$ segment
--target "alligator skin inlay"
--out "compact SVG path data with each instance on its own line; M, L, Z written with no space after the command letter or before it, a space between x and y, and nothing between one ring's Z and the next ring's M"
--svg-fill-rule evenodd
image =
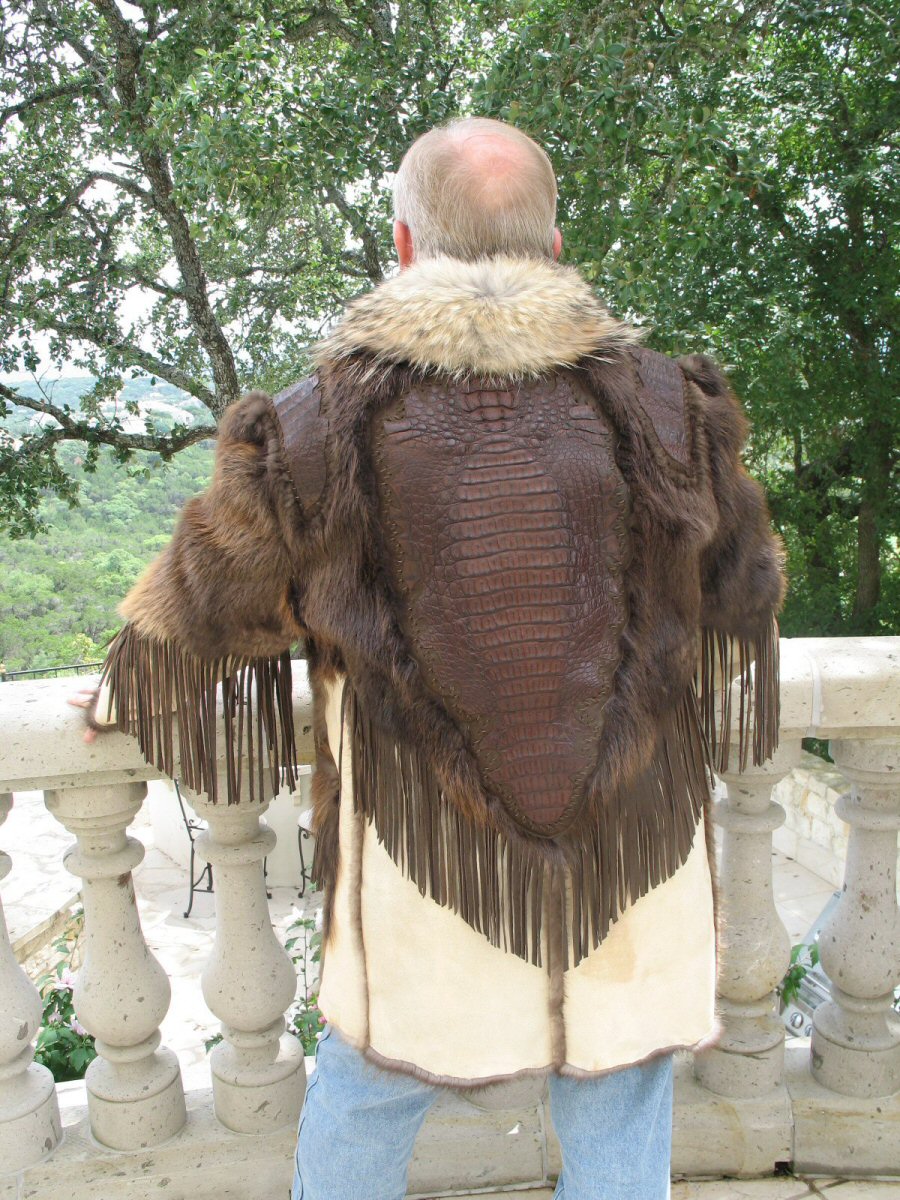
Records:
M564 831L576 817L584 780L595 763L605 704L621 654L620 643L628 612L622 577L628 554L628 490L614 459L614 430L572 378L560 375L503 390L473 382L465 386L421 385L394 404L375 427L373 449L380 499L389 532L389 567L404 603L404 629L426 682L469 735L485 784L522 826L547 836Z

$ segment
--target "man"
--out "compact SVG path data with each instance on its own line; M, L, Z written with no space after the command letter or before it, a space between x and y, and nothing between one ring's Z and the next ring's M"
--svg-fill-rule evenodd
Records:
M503 1083L533 1080L535 1097L547 1085L564 1159L557 1194L569 1200L660 1200L668 1194L673 1049L699 1045L714 1035L715 939L708 833L709 769L729 759L729 681L740 673L739 762L768 757L777 740L777 613L783 589L779 550L760 491L739 465L746 423L721 373L703 357L675 362L640 347L637 331L611 317L574 270L557 266L556 184L547 155L520 131L492 120L462 120L432 131L412 145L396 175L394 232L401 273L355 301L318 353L318 374L274 398L252 393L224 416L211 489L187 505L173 539L121 605L126 621L104 669L120 727L136 733L149 759L171 773L173 709L179 720L182 778L195 789L216 791L214 733L205 696L223 678L229 754L228 800L241 798L241 731L265 729L267 753L256 736L247 786L256 793L292 766L288 648L304 641L315 702L317 877L326 890L321 1007L328 1020L299 1128L294 1200L400 1200L416 1133L441 1087L461 1088L489 1105Z

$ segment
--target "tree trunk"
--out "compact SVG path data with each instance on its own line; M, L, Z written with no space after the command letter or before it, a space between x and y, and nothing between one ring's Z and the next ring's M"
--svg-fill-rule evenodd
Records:
M875 632L869 628L873 625L873 612L880 597L881 572L880 567L880 550L874 502L865 495L860 504L858 519L857 548L858 575L853 614L854 624L862 632Z

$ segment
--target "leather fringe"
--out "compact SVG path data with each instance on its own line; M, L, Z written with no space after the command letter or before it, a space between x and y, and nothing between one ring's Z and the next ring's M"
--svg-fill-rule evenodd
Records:
M401 871L417 885L419 892L458 914L493 945L541 967L550 942L562 948L563 966L576 965L600 943L623 910L682 866L690 851L710 786L706 749L693 688L664 722L651 763L628 789L586 806L575 826L564 834L542 839L519 830L507 819L499 828L485 804L485 821L477 825L444 796L434 772L416 746L393 739L358 703L348 682L348 720L353 753L354 806L373 823L380 841ZM547 919L559 924L556 929L544 929Z
M216 692L221 682L223 697L226 790L228 804L241 801L243 775L247 775L250 802L271 798L283 784L295 788L298 781L292 699L291 661L289 651L276 658L226 656L208 661L179 648L175 643L141 635L132 623L126 624L110 644L101 681L110 683L110 716L115 711L117 728L136 737L145 759L195 792L205 793L213 804L218 800L218 769ZM178 760L175 756L174 732L177 721Z
M701 632L701 652L697 680L704 732L709 746L711 765L720 774L728 770L733 719L732 698L732 681L739 677L738 748L738 771L745 771L749 762L757 766L771 758L777 748L780 716L779 655L779 631L777 621L773 616L763 634L752 640L736 638L707 628Z

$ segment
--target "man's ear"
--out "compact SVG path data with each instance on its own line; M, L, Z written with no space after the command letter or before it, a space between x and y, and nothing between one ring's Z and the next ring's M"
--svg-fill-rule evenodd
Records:
M395 220L393 226L393 238L396 249L401 270L411 265L414 259L414 251L412 234L408 226L403 221Z
M553 256L554 260L558 260L560 256L563 242L562 234L559 228L555 226L553 237Z

